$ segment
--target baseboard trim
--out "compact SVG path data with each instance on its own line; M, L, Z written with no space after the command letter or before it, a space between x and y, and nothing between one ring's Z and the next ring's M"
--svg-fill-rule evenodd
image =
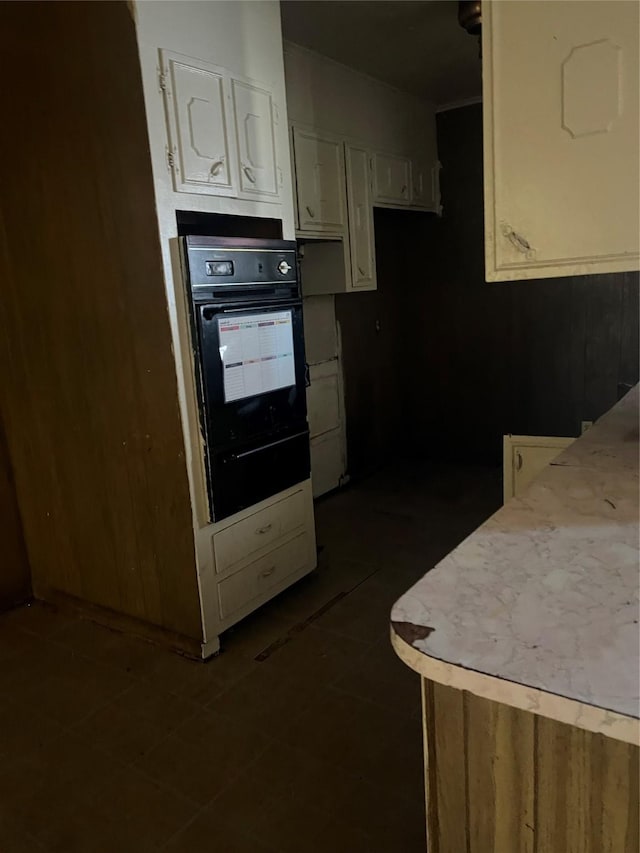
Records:
M194 660L203 660L205 646L213 647L213 643L204 644L198 640L136 618L78 598L70 594L47 586L34 583L34 597L50 604L64 611L72 611L102 626L115 631L142 639ZM215 650L211 649L207 656L213 654Z

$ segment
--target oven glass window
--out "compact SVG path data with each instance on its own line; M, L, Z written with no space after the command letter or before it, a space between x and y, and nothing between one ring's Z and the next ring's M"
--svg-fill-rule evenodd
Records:
M227 403L295 385L295 366L292 325L292 310L263 313L218 317L219 350L223 368L224 399Z

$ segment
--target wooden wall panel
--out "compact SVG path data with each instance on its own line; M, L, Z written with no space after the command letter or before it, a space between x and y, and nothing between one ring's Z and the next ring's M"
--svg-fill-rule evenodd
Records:
M12 129L0 137L2 181L0 232L2 354L6 377L2 392L8 441L36 591L50 587L196 639L202 638L189 495L158 237L142 88L134 25L125 2L61 3L2 3L1 15L4 127Z
M638 747L588 732L435 683L423 680L425 731L429 785L427 806L429 853L584 853L637 853L639 848Z
M1 555L0 566L0 613L23 601L29 597L31 591L30 574L15 490L3 426L0 420L0 551Z

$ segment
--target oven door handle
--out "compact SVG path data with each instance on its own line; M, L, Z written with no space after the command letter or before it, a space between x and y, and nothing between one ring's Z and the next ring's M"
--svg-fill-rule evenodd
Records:
M275 441L251 450L236 454L232 454L231 457L234 461L249 457L255 454L282 444L294 439L307 435L308 435L308 429L294 434L285 438Z
M285 310L292 308L298 307L302 304L301 301L294 301L290 302L284 302L268 304L260 303L252 307L234 308L224 308L216 312L218 313L225 314L234 313L251 313L255 314L271 312L279 310ZM214 306L206 305L209 308Z

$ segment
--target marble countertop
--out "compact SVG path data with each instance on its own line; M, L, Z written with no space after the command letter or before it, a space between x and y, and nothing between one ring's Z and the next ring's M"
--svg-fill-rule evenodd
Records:
M634 743L640 742L640 677L638 473L638 385L606 415L556 459L520 496L509 501L397 601L392 610L392 643L402 659L424 677L592 731Z

